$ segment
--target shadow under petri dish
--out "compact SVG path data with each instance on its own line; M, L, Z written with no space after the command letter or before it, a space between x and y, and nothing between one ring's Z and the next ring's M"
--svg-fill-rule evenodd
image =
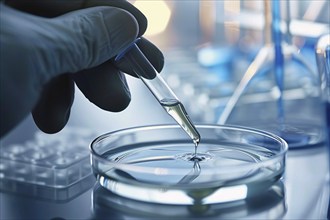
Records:
M194 151L194 145L178 126L166 125L162 126L152 126L128 129L103 135L95 140L91 145L93 170L96 175L101 186L120 196L136 200L153 203L164 204L189 205L198 203L205 204L225 203L249 198L267 189L273 184L280 179L284 171L285 161L285 154L287 150L287 143L280 138L269 133L251 129L239 127L208 125L202 125L196 126L202 137L195 156Z

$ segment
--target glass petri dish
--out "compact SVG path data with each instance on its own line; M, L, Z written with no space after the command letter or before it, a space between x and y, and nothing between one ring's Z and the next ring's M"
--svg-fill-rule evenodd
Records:
M290 149L297 149L310 147L317 146L317 145L322 146L325 140L324 135L324 128L320 125L315 124L317 123L309 123L305 121L295 122L283 123L277 122L271 123L271 122L263 124L259 124L253 127L267 131L268 131L281 137L287 142Z
M289 120L285 120L285 122L281 122L273 120L266 121L262 120L244 121L240 122L240 126L247 126L255 128L261 130L266 131L279 136L286 141L290 150L320 146L325 143L324 126L316 121L307 120L303 119L304 120L297 120L291 119Z
M236 202L212 204L200 204L198 203L190 205L178 205L149 203L125 198L112 193L102 187L97 183L94 185L92 193L92 208L95 219L104 219L106 215L107 217L116 215L114 219L131 219L134 215L133 219L137 220L142 219L175 219L179 220L184 219L204 219L202 220L229 219L281 219L285 214L287 210L286 205L286 198L284 184L280 179L266 191L252 198Z
M151 203L181 205L226 203L250 198L266 190L283 176L285 168L285 159L288 146L284 140L273 134L254 129L236 126L200 125L196 126L201 135L201 141L197 149L197 155L194 154L195 147L192 141L178 125L158 125L125 129L105 134L95 139L91 144L91 161L93 172L96 176L100 185L117 195L127 198Z

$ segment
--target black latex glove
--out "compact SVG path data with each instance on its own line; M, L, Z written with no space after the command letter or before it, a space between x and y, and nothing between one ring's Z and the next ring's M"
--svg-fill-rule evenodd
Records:
M97 106L105 110L117 112L126 108L130 101L130 94L125 77L121 71L130 73L129 69L122 65L118 68L113 64L112 60L120 51L145 32L147 25L147 21L144 15L126 1L89 1L27 0L19 1L15 0L4 2L12 7L1 4L0 13L1 24L0 28L1 54L0 59L1 73L0 77L1 131L1 137L15 126L31 111L38 127L45 132L52 133L60 131L68 121L74 96L74 81L88 99ZM158 48L144 38L137 43L146 56L154 66L156 70L160 72L164 63L163 55Z

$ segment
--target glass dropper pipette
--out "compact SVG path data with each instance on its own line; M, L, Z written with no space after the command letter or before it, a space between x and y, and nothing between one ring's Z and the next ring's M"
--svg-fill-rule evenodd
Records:
M125 64L128 64L133 71L143 82L151 92L157 100L166 111L181 127L189 136L195 144L195 154L196 156L197 146L200 141L200 135L196 128L189 117L183 105L179 100L171 89L160 75L156 71L152 65L144 55L142 51L139 48L136 43L139 39L138 39L128 47L118 54L114 61L118 62L125 61Z

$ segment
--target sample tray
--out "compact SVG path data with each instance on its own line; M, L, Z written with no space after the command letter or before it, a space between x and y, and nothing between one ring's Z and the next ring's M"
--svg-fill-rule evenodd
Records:
M89 155L88 146L96 134L81 128L68 127L57 134L50 135L37 131L33 139L21 144L14 144L6 146L2 146L0 157L0 189L4 191L16 192L35 196L50 199L61 200L65 200L77 194L83 190L90 187L92 182L89 179L92 175L89 159Z

